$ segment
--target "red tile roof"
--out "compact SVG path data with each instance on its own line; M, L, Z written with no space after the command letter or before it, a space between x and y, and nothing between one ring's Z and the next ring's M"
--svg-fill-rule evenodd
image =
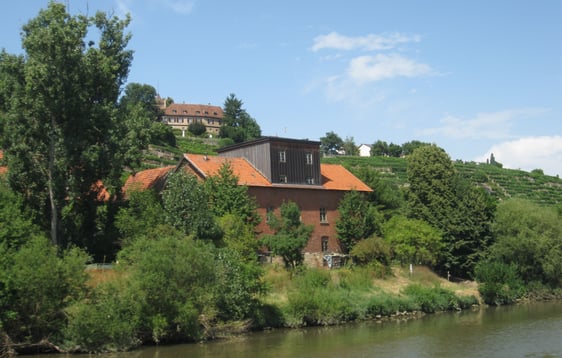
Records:
M135 190L145 190L154 187L162 183L161 182L171 170L175 168L175 166L169 166L160 168L144 170L137 173L128 177L123 187L123 193L126 195L128 191Z
M353 190L371 192L370 188L341 165L333 164L321 164L322 186L318 187L307 185L298 185L278 184L274 185L244 158L238 158L189 154L185 154L184 157L203 178L217 174L224 162L229 162L234 173L239 179L239 184L249 186L274 187L295 187L311 189L342 190L346 191Z
M184 157L202 177L206 178L217 174L219 170L224 163L229 162L231 166L234 175L238 177L238 182L240 185L253 186L272 186L265 176L264 176L244 158L236 158L190 154L184 154Z
M173 103L164 109L164 114L167 116L199 116L204 117L223 118L223 111L221 107L217 106L208 105L192 104L183 104Z
M92 192L96 193L96 199L101 202L106 202L110 199L111 195L110 194L105 187L102 181L98 180L96 183L92 184L91 189Z
M325 189L332 190L352 190L368 192L372 192L372 189L356 177L341 165L333 164L321 164L322 185Z

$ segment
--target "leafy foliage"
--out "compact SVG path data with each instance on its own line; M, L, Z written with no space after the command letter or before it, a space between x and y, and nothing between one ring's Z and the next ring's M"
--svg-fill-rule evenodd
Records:
M268 247L272 251L273 255L281 256L286 268L293 269L303 264L303 256L302 252L308 241L313 230L313 226L303 224L300 220L300 209L296 203L290 201L282 204L280 208L280 216L270 215L268 223L273 230L274 234L265 236L261 239L262 243Z
M162 193L163 206L166 213L166 222L187 235L192 235L196 238L200 239L217 240L221 238L222 234L214 219L210 208L208 195L203 185L198 182L195 176L188 174L180 170L168 176L166 186Z
M391 247L384 239L375 236L359 241L349 253L355 263L366 265L374 262L378 262L384 266L389 266L391 259Z
M57 247L53 246L47 239L41 236L32 236L18 249L11 248L4 242L0 242L0 327L15 343L36 343L43 339L48 337L55 342L61 342L61 332L66 323L65 308L80 299L86 291L86 274L84 270L87 257L84 252L76 248L67 250L59 257L57 253Z
M226 99L223 106L224 115L223 118L223 123L221 126L219 134L221 138L230 138L236 143L238 143L261 137L261 130L256 120L249 115L243 107L243 102L236 98L235 94L230 94Z
M128 73L133 53L126 48L130 35L123 33L130 19L120 20L100 12L92 17L68 15L63 4L52 2L39 15L23 26L22 41L25 56L13 56L2 52L0 59L0 76L8 83L0 87L3 92L0 111L6 113L3 144L8 161L10 186L24 195L24 201L37 217L51 219L40 223L51 232L51 241L57 245L89 239L94 240L103 234L96 223L99 213L95 203L98 195L91 189L100 179L113 194L118 191L124 150L120 136L122 122L118 120L116 106L119 93ZM94 26L99 37L96 48L93 41L86 46L87 29ZM68 227L72 228L64 233L67 237L63 239L60 232Z
M152 190L147 190L143 191L134 191L128 192L128 199L126 205L121 208L116 216L115 224L121 235L121 240L122 246L125 246L137 237L144 236L150 236L158 226L166 223L165 213L158 193Z
M433 265L436 263L443 249L442 237L439 231L422 220L411 219L401 216L393 216L384 226L384 237L391 246L395 255L401 263L409 263Z
M232 168L228 162L225 162L219 169L217 174L210 177L204 182L205 189L208 195L209 205L211 210L215 216L220 217L229 214L235 214L241 217L244 221L255 227L261 220L257 213L257 204L254 198L248 196L248 188L242 185L238 185L238 177L234 175Z
M345 153L345 155L351 156L355 156L359 155L359 149L355 143L354 138L352 137L345 137L347 138L343 141L342 148L342 149Z
M206 132L206 127L203 123L199 122L192 122L194 123L190 123L188 127L188 131L192 134L196 136L200 136Z
M4 178L0 177L0 245L6 245L7 248L18 248L28 240L32 236L40 233L39 228L34 225L28 214L24 210L21 195L12 191Z
M346 252L350 251L356 243L363 239L370 237L374 233L380 233L380 224L382 221L382 215L372 206L366 201L362 194L356 191L350 191L344 195L338 206L339 218L336 224L336 230L340 241L343 245Z
M474 186L458 176L448 155L439 147L433 145L419 147L408 158L408 179L410 183L410 187L407 193L408 217L423 220L442 232L445 246L445 251L441 258L439 265L443 271L450 271L454 276L472 275L474 266L492 241L490 227L494 213L494 205L483 190Z
M479 291L483 299L486 304L500 305L513 303L517 299L521 297L524 292L524 286L523 282L519 276L517 265L513 263L509 264L497 261L486 260L478 263L475 269L475 276L479 284Z
M519 199L511 199L498 205L494 227L497 240L490 248L489 260L515 265L520 278L527 284L534 281L540 282L555 287L560 287L562 283L562 222L560 214L553 208L544 207Z
M344 143L342 139L335 133L333 131L327 132L325 136L320 138L320 146L321 152L327 155L338 155L342 149Z
M119 254L119 269L122 273L116 280L98 286L86 305L82 302L69 309L70 323L66 332L68 341L88 351L126 350L141 343L151 343L200 340L210 337L212 333L205 330L223 320L247 319L252 316L258 305L257 299L264 291L265 287L260 279L262 272L257 262L246 262L238 257L237 253L228 249L217 249L210 243L183 237L163 235L156 239L141 238L136 240Z

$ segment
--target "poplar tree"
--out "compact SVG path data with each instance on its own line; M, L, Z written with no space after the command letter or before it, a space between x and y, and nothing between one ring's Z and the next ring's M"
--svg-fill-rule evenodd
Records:
M444 249L440 257L439 267L443 272L448 271L453 275L464 277L471 277L476 263L480 260L485 250L493 241L490 226L496 209L491 197L481 188L475 186L459 176L456 172L449 156L443 149L433 145L418 147L408 158L408 180L410 185L407 192L407 207L408 217L423 220L441 231L443 235Z

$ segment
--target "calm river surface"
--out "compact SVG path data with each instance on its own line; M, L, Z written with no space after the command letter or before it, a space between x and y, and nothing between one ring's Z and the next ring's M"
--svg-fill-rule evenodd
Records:
M133 352L98 356L102 358L160 358L183 357L349 357L562 357L562 301L483 309L479 311L428 315L420 319L403 322L388 322L380 323L372 322L332 327L312 328L289 330L277 330L249 334L231 339L201 344L190 344L144 348Z

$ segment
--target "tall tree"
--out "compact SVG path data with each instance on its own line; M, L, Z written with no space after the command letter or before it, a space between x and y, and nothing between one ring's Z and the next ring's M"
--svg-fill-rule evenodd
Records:
M442 238L440 232L423 220L411 219L398 215L389 220L384 226L384 237L386 241L390 243L394 253L400 262L404 264L424 264L435 265L443 247Z
M301 212L297 204L289 201L282 204L280 208L280 216L270 215L268 224L274 230L274 234L262 237L262 242L271 250L274 255L281 256L286 268L293 269L303 264L303 255L302 251L307 243L313 230L313 226L303 224L300 219Z
M343 141L342 148L347 156L355 156L359 155L359 149L356 145L353 137L345 137L347 138Z
M213 214L209 206L209 197L203 185L197 181L196 177L180 170L168 176L166 186L162 193L162 199L167 223L186 234L192 235L197 239L219 240L222 235L220 228L214 219Z
M461 277L472 276L474 266L484 251L491 243L491 231L490 227L494 213L494 204L483 190L466 182L455 172L451 159L444 150L434 145L418 147L408 158L408 178L410 185L407 194L408 217L424 220L442 232L445 245L444 253L438 264L439 268Z
M358 169L354 174L370 187L373 191L366 194L366 200L384 214L385 218L388 219L401 209L403 206L403 193L397 185L392 181L380 174L380 172L372 168L364 167Z
M6 113L4 145L10 169L9 178L11 186L24 195L25 202L34 210L38 217L50 217L51 242L58 245L64 244L60 222L63 218L76 227L66 234L77 240L85 227L96 228L96 207L93 203L99 198L99 193L91 188L100 180L114 192L118 190L122 159L117 116L117 100L122 86L127 76L133 53L125 48L131 35L123 33L130 19L121 20L100 12L92 17L70 15L63 4L52 2L22 28L22 44L26 56L15 56L2 53L0 59L0 77L9 83L0 87L3 100L1 111ZM93 26L99 36L97 44L91 40L86 44L88 29Z
M219 135L223 138L230 138L236 143L238 143L258 138L261 136L261 130L256 120L249 115L243 107L243 103L240 99L236 98L235 94L230 94L226 99L223 106L224 115L223 119L223 123L220 129Z
M227 162L219 168L218 173L208 178L205 182L205 186L209 201L210 209L216 217L221 217L231 213L241 217L243 221L254 227L259 224L260 218L256 211L257 204L254 198L248 195L248 188L242 185L238 185L238 177L234 174L230 164Z
M430 143L425 143L417 140L413 140L402 144L402 153L407 156L408 155L412 154L414 150L422 146L431 145Z
M327 132L325 136L320 138L320 143L321 141L320 147L321 151L326 155L335 155L339 154L342 149L344 142L335 132L331 131Z
M380 140L377 140L371 147L371 156L379 156L388 155L388 143L384 141Z
M159 121L161 111L156 101L157 92L153 86L147 84L133 83L129 83L126 87L124 93L119 102L119 115L121 119L123 133L121 134L124 151L124 164L134 171L141 167L144 151L148 148L149 144L166 144L175 146L175 137L171 127Z
M535 281L550 285L552 287L562 287L562 218L555 208L538 205L522 199L510 199L498 204L496 219L493 228L498 240L490 248L489 261L498 262L516 266L519 276L527 283Z
M365 239L376 233L380 233L380 223L382 220L382 215L377 211L375 207L370 205L362 194L356 191L352 191L345 194L338 207L339 214L339 218L336 224L336 229L339 239L342 244L345 251L349 252L358 241Z
M147 84L134 83L130 83L125 87L124 94L120 100L119 105L121 108L125 108L139 104L140 104L151 119L156 121L161 111L156 101L157 93L156 89L152 86Z

